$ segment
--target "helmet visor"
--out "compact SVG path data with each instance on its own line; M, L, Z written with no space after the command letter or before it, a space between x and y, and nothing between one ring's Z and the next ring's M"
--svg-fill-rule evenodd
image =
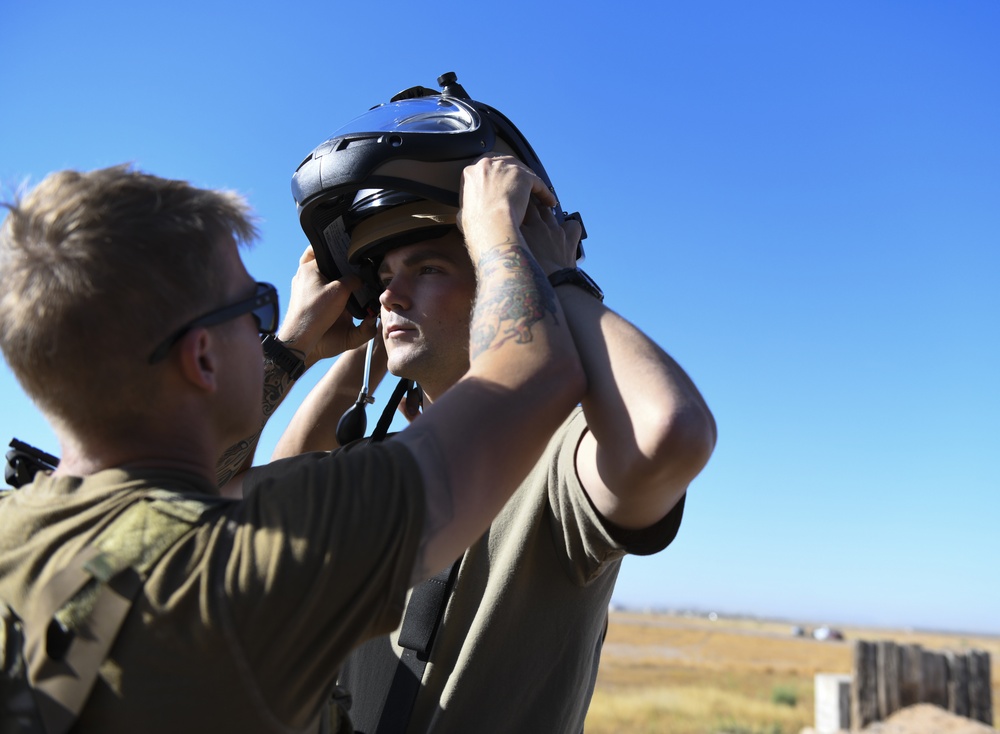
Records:
M441 97L422 98L402 100L377 106L343 126L333 134L332 138L361 133L384 132L410 132L452 134L469 132L478 129L480 122L478 116L472 109L458 103L454 100Z

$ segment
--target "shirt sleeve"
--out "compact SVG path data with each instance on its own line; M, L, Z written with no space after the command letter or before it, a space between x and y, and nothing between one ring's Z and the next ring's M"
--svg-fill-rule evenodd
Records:
M245 486L246 496L234 518L232 549L223 573L224 602L239 653L246 658L249 670L258 671L260 690L279 719L292 722L299 711L316 710L316 691L327 689L316 681L333 682L339 665L353 647L367 639L389 631L399 623L422 529L424 510L424 493L419 469L408 448L390 441L333 453L309 453L250 471Z
M547 452L548 490L554 540L564 554L571 574L578 583L586 584L601 575L611 562L618 560L626 554L649 555L661 551L671 543L677 534L683 514L684 498L662 519L648 528L629 530L618 527L603 517L595 507L580 481L576 469L576 453L580 443L588 429L582 409L577 409L551 443Z

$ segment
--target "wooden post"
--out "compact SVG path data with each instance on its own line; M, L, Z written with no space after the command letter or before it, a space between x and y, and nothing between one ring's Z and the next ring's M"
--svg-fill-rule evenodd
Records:
M947 680L947 663L944 655L939 653L924 651L922 657L922 701L947 709L948 705Z
M958 716L969 717L970 706L969 691L969 670L968 655L963 653L948 652L946 654L948 665L948 710Z
M993 726L993 719L991 685L991 673L990 656L988 652L980 650L973 650L968 653L969 681L969 718L985 723L989 726Z
M900 703L903 708L919 703L923 700L922 667L922 656L923 652L921 646L916 644L902 646L900 660L901 664Z
M878 719L884 721L896 711L901 708L900 702L901 698L901 658L899 646L890 641L878 641L876 651L877 679Z
M878 694L876 652L876 646L872 643L859 640L854 644L853 675L853 684L851 688L851 711L850 720L852 731L858 731L878 720Z

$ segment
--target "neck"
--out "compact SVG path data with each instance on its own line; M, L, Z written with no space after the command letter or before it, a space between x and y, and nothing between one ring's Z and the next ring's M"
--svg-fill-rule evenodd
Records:
M192 431L188 434L169 435L159 431L156 435L134 436L124 439L110 439L94 436L83 438L74 435L60 434L59 438L61 457L53 476L70 476L85 477L111 468L158 469L182 471L203 477L215 485L217 455L211 449L205 450L205 446L214 446L214 442L210 441L198 431Z

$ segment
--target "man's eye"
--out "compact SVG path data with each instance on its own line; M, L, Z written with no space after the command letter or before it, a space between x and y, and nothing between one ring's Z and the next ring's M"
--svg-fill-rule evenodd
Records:
M430 265L425 265L420 268L420 274L431 274L440 273L441 271L440 269L434 266Z

